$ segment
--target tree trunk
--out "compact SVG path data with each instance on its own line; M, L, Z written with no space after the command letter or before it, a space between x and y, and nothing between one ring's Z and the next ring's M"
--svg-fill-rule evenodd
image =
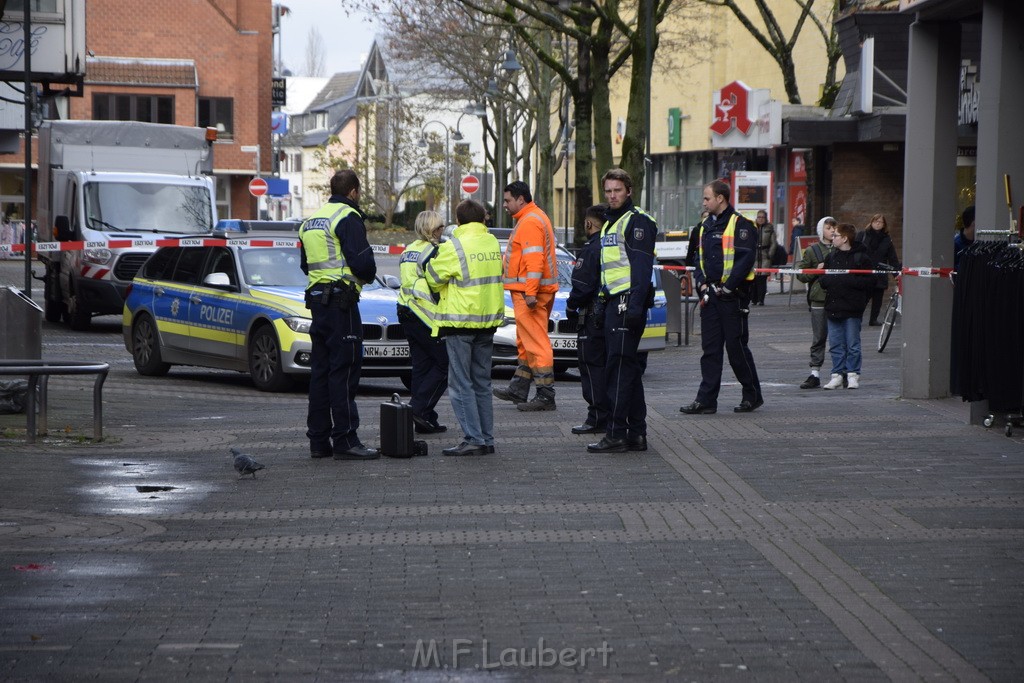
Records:
M788 51L782 55L779 61L784 80L784 84L788 99L790 104L801 104L801 100L799 92L792 52Z
M556 143L551 140L551 117L553 93L553 82L554 74L550 68L538 59L536 97L536 123L537 167L532 186L534 201L552 217L553 211L553 171L554 155ZM544 29L538 38L544 49L550 52L553 46L553 36L551 30ZM531 154L524 154L524 179L531 179L530 164Z
M636 30L631 41L631 61L630 94L627 110L626 128L622 144L622 157L620 165L630 176L633 182L632 199L636 206L642 206L645 173L644 156L647 133L647 109L650 95L647 62L647 14L642 9L638 13ZM652 59L654 52L652 44Z
M593 111L594 141L596 156L596 168L598 177L615 165L612 149L612 117L610 106L609 74L612 27L601 21L596 34L591 37L591 72L593 76Z
M574 242L580 245L585 239L585 231L583 227L585 211L593 204L593 156L591 150L593 136L592 125L593 103L593 86L590 55L591 46L587 40L578 42L578 75L573 97L576 116L575 178L574 191L575 199ZM589 26L580 24L579 29L585 35L589 35Z

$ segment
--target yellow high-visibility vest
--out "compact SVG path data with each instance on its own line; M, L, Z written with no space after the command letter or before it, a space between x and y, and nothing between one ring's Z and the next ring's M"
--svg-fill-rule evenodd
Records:
M306 255L308 271L309 285L325 282L345 280L361 291L361 284L349 268L342 252L340 241L336 234L336 227L344 218L357 210L344 202L340 203L327 203L319 209L302 224L299 231L299 238Z
M724 284L731 274L735 259L735 247L734 240L736 223L740 214L734 213L731 217L723 234L722 240L723 260L723 270L721 280ZM700 264L702 272L706 272L704 262L704 249L700 247ZM697 245L702 244L703 223L701 224L697 238ZM745 280L750 281L754 279L755 273L752 268L749 273L745 276Z

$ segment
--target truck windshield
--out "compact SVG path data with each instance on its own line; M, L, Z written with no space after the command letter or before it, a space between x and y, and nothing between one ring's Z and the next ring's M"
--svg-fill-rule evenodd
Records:
M95 182L85 184L85 207L87 227L94 230L124 232L141 231L163 233L190 234L209 233L212 229L212 210L209 194L205 186L173 185L152 183L112 182Z

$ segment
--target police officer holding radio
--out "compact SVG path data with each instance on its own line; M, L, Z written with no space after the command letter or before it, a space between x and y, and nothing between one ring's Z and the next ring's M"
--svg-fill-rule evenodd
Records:
M367 240L363 216L359 210L360 183L355 171L344 169L336 172L330 181L331 196L327 203L306 220L300 227L299 236L302 243L301 268L310 278L305 300L313 318L310 329L312 349L307 426L311 458L333 457L337 460L367 460L379 458L379 451L363 446L357 435L359 420L355 396L359 381L362 361L362 325L358 304L362 284L372 282L377 272L372 250Z
M749 220L737 213L729 202L731 187L721 179L704 186L703 205L710 215L697 229L699 233L693 241L698 250L694 257L694 273L701 309L702 358L701 365L702 380L695 401L679 409L682 413L694 415L712 414L716 413L723 366L723 346L727 353L731 367L742 387L742 400L733 410L739 413L751 412L764 404L761 389L751 352L748 347L749 331L748 323L751 284L754 278L754 266L758 241L758 231Z
M607 204L598 204L588 208L585 214L585 226L587 241L577 255L572 274L572 288L566 303L566 315L568 320L577 319L577 354L579 362L582 395L588 405L587 416L583 423L570 429L574 435L606 432L607 416L607 398L605 390L605 365L606 349L603 328L604 308L600 304L598 295L601 287L601 249L600 234L608 208Z
M601 234L600 266L601 272L600 297L604 305L604 332L606 347L605 375L608 417L605 437L600 442L587 445L588 451L598 453L637 451L646 451L646 406L642 379L647 363L647 352L639 352L639 344L645 328L648 310L653 306L654 294L652 279L657 226L653 218L632 204L632 179L623 169L615 168L606 172L602 178L602 188L609 207Z

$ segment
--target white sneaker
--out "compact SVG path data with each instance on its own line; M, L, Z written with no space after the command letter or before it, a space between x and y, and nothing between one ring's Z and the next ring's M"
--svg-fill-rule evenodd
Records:
M830 381L824 385L823 385L822 389L830 390L834 389L841 388L843 384L843 379L842 375L834 372L831 376Z
M848 384L847 389L859 389L859 374L850 372L847 376Z

